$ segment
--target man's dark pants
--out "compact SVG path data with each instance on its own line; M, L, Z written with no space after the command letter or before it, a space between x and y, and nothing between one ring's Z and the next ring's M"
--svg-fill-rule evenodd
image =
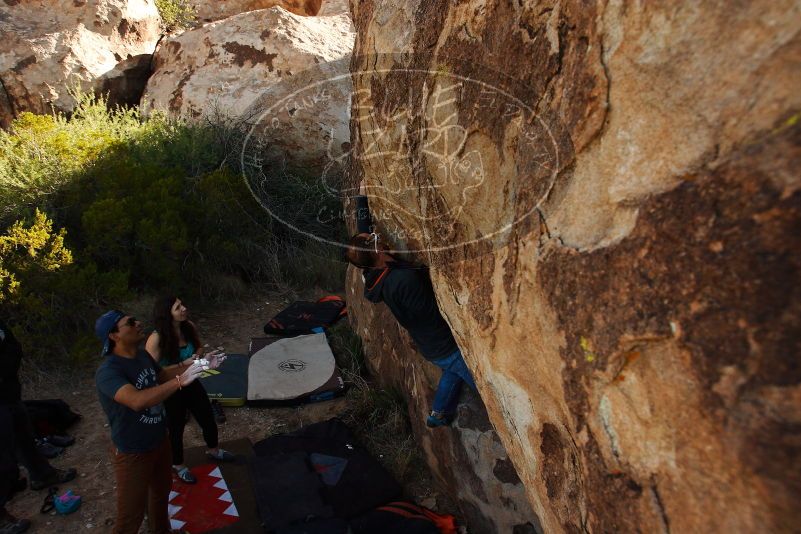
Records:
M0 514L4 513L4 506L11 497L19 476L15 451L13 436L13 419L7 405L0 404Z
M169 397L164 402L166 411L172 449L172 465L180 465L184 463L183 435L187 420L187 412L190 412L201 427L203 436L208 448L212 449L218 447L218 428L214 418L209 398L202 384L197 380Z
M145 453L122 453L113 445L111 455L117 483L117 516L113 530L113 534L138 534L146 508L148 515L148 524L150 532L154 534L165 534L170 532L170 524L168 516L168 504L172 481L171 456L170 439L165 435L162 443L153 450Z
M13 433L13 440L18 461L27 469L30 481L41 481L46 479L53 473L54 469L39 453L36 448L34 431L26 408L22 400L11 403L5 404L11 417Z

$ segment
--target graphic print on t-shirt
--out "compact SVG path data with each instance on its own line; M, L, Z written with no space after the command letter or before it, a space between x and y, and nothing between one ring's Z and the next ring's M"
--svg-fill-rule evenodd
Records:
M147 408L140 413L139 422L146 424L160 424L163 418L163 405L160 403L152 407ZM149 367L140 372L134 384L137 390L140 390L157 385L155 368Z

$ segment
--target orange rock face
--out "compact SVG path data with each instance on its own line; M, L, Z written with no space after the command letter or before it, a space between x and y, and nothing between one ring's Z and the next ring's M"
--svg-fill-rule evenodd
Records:
M365 180L384 238L430 266L439 303L476 378L489 418L518 474L544 532L643 532L794 531L801 520L801 364L801 175L797 170L801 154L801 19L797 2L633 4L618 2L486 2L458 3L365 1L353 5L357 37L353 63L352 181ZM361 282L352 276L348 288L354 321L381 378L404 386L416 420L426 411L438 376L409 345L395 341L397 327L388 314L360 301ZM448 446L424 445L435 472L480 470L478 456ZM442 476L455 495L471 510L482 491ZM474 522L488 532L494 516L489 505ZM418 427L423 444L436 441Z

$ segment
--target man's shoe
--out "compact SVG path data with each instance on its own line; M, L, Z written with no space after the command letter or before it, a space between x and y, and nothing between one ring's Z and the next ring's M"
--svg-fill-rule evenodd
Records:
M57 447L65 448L74 444L75 442L75 438L71 436L67 435L50 435L46 437L42 440Z
M77 473L76 469L70 468L65 470L59 469L54 469L45 479L39 480L30 480L30 486L32 490L40 490L56 484L60 484L68 482L74 479Z
M218 401L212 399L211 404L212 411L216 421L218 425L219 424L225 423L227 419L224 413L222 405L220 405Z
M452 418L441 412L433 411L429 415L426 420L426 426L430 428L434 428L446 426L450 425Z
M29 520L25 519L18 519L6 511L0 518L0 534L16 534L26 532L29 528L31 524Z
M44 457L50 459L55 458L63 452L63 448L55 445L44 440L40 440L36 439L36 449L39 454Z

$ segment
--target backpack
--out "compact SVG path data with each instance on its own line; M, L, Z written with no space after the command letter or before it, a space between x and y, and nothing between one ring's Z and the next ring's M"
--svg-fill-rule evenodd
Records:
M395 501L379 507L352 521L351 526L354 534L369 534L379 532L383 534L456 534L455 518L450 515L438 514L424 507L403 501Z

